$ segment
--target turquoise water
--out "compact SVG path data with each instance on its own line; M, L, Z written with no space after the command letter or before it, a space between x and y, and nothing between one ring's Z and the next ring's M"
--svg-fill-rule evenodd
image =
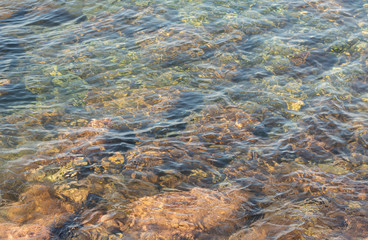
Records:
M51 1L0 1L0 239L281 239L366 239L368 235L368 39L368 2L343 0L193 1L102 1L93 0Z

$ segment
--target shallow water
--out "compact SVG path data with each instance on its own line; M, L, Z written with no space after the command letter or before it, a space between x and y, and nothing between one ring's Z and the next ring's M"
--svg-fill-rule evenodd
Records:
M368 35L368 1L323 0L171 1L167 0L97 1L17 0L0 2L0 239L280 239L366 239L368 235Z

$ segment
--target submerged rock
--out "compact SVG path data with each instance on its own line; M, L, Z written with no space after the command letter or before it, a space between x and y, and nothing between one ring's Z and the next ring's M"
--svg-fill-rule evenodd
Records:
M221 181L222 177L218 170L229 164L243 147L238 148L240 140L243 143L253 143L257 141L257 137L252 133L258 121L240 109L217 105L219 106L213 106L193 116L190 116L186 119L188 123L182 135L152 140L142 138L140 143L133 149L128 151L124 160L123 169L122 173L127 176L158 184L163 187L173 188L183 183L193 184L196 186L206 186Z
M163 187L174 188L183 182L188 182L197 185L208 184L212 184L218 181L220 177L214 166L221 164L225 157L221 154L209 151L199 142L190 142L188 138L175 137L171 138L147 142L127 152L123 173L128 174L132 177L159 184Z
M188 88L178 87L170 87L150 88L144 88L121 91L121 90L109 92L92 92L86 100L88 105L88 110L92 112L98 112L103 110L104 114L108 113L120 116L130 129L134 129L137 135L145 135L161 137L173 132L185 129L185 124L182 120L192 112L200 109L202 105L203 97L199 92L195 92Z
M270 203L263 210L264 214L263 219L251 224L251 228L244 228L234 235L229 239L269 239L273 238L288 239L334 239L338 236L342 236L342 239L363 239L367 234L367 220L362 220L368 216L366 199L368 190L366 181L362 180L354 180L344 175L332 174L306 167L304 164L292 163L283 163L269 168L269 178L264 181L263 192Z
M186 134L193 136L194 135L198 136L200 140L209 145L227 145L234 144L239 141L251 143L257 141L253 133L254 128L259 124L258 120L239 108L233 107L228 107L219 105L211 106L201 112L200 115L193 117L188 125Z
M47 226L45 226L42 224L27 224L21 225L10 223L0 223L0 238L3 239L7 239L12 240L10 239L25 240L46 240L50 239L50 231Z
M166 193L150 197L144 197L130 204L131 210L127 219L121 227L124 235L137 239L221 239L227 236L246 223L247 217L245 206L249 198L248 194L235 188L231 188L219 191L200 188L194 188L187 192L182 192Z
M68 211L72 210L71 206L63 204L61 201L54 197L51 193L51 189L44 185L32 185L27 191L20 195L20 201L9 205L7 209L7 218L12 221L18 223L36 222L45 218L47 219L49 225L56 224L64 219L68 212Z
M60 132L56 139L50 144L41 145L36 156L30 158L35 158L26 168L25 174L28 180L45 181L49 181L57 183L61 183L68 179L74 180L83 178L94 172L101 173L101 169L106 168L111 161L110 168L115 168L118 162L111 151L118 146L122 152L127 150L134 141L127 140L126 135L116 137L112 142L111 137L114 133L110 132L113 127L117 131L122 129L125 125L116 123L110 118L102 118L100 119L93 119L90 121L80 121L81 126L68 128ZM68 189L65 185L63 188ZM70 196L70 193L65 194Z
M52 194L51 188L45 185L36 184L29 187L28 190L21 194L18 201L8 205L5 209L7 220L6 222L0 222L0 239L24 239L45 240L51 238L51 234L50 229L55 226L63 222L73 210L72 206L61 201Z
M327 19L330 21L335 21L341 18L343 13L343 8L341 4L338 1L334 0L323 1L321 0L309 0L305 1L305 3L314 9L319 13L320 13L322 17Z
M207 42L197 33L195 29L188 30L179 26L175 27L167 28L160 29L152 33L154 35L147 39L147 33L144 31L140 31L135 34L137 44L145 51L149 52L150 57L152 62L159 63L163 63L169 66L177 66L188 62L193 59L200 59L200 57L206 53L203 50Z

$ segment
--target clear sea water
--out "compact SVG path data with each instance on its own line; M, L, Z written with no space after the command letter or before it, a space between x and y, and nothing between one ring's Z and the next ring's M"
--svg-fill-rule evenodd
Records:
M291 239L368 239L368 0L234 0L230 1L216 0L127 0L69 0L0 0L0 239Z

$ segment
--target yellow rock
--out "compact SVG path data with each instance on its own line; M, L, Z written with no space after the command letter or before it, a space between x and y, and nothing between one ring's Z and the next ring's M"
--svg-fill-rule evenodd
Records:
M300 109L304 104L304 102L300 100L298 100L294 102L287 102L287 106L289 110L297 111L301 110Z
M10 84L10 80L4 78L0 78L0 86L1 86L5 85Z

